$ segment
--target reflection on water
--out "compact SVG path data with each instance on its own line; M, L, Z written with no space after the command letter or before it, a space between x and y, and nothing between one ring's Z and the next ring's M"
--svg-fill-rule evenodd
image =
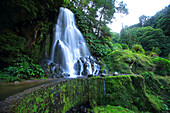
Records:
M41 80L29 82L25 82L16 84L12 84L4 83L0 84L0 101L1 101L10 96L21 92L29 88L30 88L44 84L47 84L55 81L57 80L51 79L49 80Z

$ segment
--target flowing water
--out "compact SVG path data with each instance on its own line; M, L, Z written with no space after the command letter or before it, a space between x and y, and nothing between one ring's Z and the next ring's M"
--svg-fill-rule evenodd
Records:
M55 35L53 43L51 56L50 63L52 62L59 65L63 72L69 74L71 78L72 77L75 77L83 75L96 74L98 74L100 69L100 66L95 63L95 60L91 55L87 46L84 38L82 34L78 29L76 26L75 21L74 15L71 11L66 8L61 7L60 10L56 26L55 27Z

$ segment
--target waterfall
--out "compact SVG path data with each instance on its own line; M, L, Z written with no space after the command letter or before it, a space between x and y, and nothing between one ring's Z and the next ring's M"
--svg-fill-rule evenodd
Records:
M52 47L52 50L50 62L52 62L60 65L60 67L63 71L63 72L68 74L72 77L75 75L83 75L92 74L96 73L92 70L95 70L96 72L96 67L95 65L95 69L92 69L94 63L94 59L92 58L90 53L83 36L76 26L75 21L74 15L69 9L61 7L60 10L56 26L55 27L55 34ZM98 64L97 69L98 70L100 66Z

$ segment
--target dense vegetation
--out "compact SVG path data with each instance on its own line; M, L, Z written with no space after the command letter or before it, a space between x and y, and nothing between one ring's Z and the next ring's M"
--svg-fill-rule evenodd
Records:
M127 26L121 30L119 42L127 44L130 48L131 46L132 48L133 44L140 44L144 47L145 51L152 51L156 53L162 57L167 57L170 52L170 28L169 24L170 10L170 4L169 6L159 12L155 15L151 17L149 17L142 15L143 16L139 17L140 23L136 24L132 26L128 27Z
M120 34L111 32L107 24L111 23L112 18L114 18L114 13L128 14L128 10L126 9L126 5L122 2L119 3L115 0L42 0L1 0L0 7L0 48L0 82L9 82L20 81L35 78L43 78L47 76L44 72L39 64L42 59L46 58L46 59L50 58L50 54L53 37L53 31L59 11L59 7L67 7L75 14L77 26L85 37L88 46L93 56L98 58L101 63L101 74L104 70L108 75L112 75L116 72L119 74L130 74L141 75L145 78L145 82L148 96L155 102L155 106L160 110L167 111L160 103L163 103L169 107L169 89L170 63L170 12L170 5L157 13L156 15L149 17L143 15L139 17L140 23L130 26L126 26L121 30ZM127 110L121 107L108 106L106 108L98 107L93 108L94 112L103 111L103 109L113 109L107 112Z

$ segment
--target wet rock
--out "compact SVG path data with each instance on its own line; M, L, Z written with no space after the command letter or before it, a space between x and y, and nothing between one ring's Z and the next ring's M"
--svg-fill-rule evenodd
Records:
M82 73L80 73L81 69L81 60L78 60L74 65L74 69L78 71L74 74L79 75Z
M103 73L105 76L107 72L104 68Z
M118 72L114 72L113 75L114 76L118 76L120 74Z
M95 75L92 74L88 75L88 77L95 77L93 76Z
M64 77L69 77L70 75L70 74L63 72L62 75Z
M107 70L106 72L105 68L101 73L100 76L102 77L106 77Z
M86 62L86 58L85 57L81 57L80 60L83 62L81 63L85 63Z
M62 74L62 72L63 72L61 68L57 63L54 67L54 73L58 74Z
M87 76L92 74L95 75L99 75L100 67L101 66L97 63L98 61L96 59L91 56L86 56L84 57L80 57L76 62L74 65L74 67L73 67L75 71L74 74L75 75L82 75ZM69 74L63 73L63 71L60 65L57 64L49 60L45 61L42 63L47 63L43 65L43 68L45 73L47 77L52 78L59 78L71 76Z
M101 74L100 76L102 77L106 77L106 75Z
M15 81L14 84L16 84L21 83L19 81Z

